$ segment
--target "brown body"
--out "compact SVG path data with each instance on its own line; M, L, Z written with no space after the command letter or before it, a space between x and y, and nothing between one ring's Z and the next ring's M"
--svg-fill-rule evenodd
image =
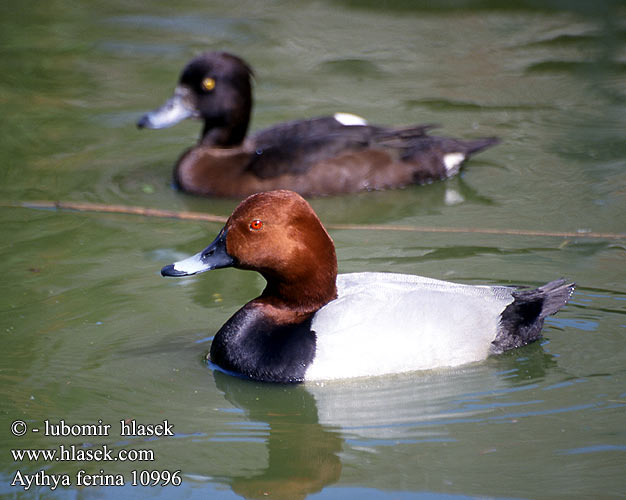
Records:
M278 189L285 189L297 192L304 196L315 196L357 192L367 190L380 190L398 188L415 183L424 183L444 177L437 174L437 164L428 169L428 158L418 170L413 164L396 160L388 153L382 150L371 150L361 153L348 153L317 163L305 172L283 173L274 177L264 178L247 169L250 155L244 147L224 149L198 146L185 153L178 162L175 173L175 181L182 190L196 195L224 197L242 197L259 192Z

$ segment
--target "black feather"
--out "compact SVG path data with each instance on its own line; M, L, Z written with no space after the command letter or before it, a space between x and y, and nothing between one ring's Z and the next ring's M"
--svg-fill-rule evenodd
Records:
M575 283L567 283L562 278L532 290L516 290L513 294L514 300L502 312L497 334L490 350L491 354L499 354L507 350L523 346L540 338L545 317L554 314L567 303L575 288Z
M316 335L311 329L312 316L299 323L277 324L257 308L246 305L234 314L222 327L215 336L210 351L210 361L224 369L258 381L286 383L297 383L303 381L306 370L314 358L316 349Z
M321 117L312 119L293 121L277 125L259 132L250 137L250 142L255 151L246 169L263 179L272 178L284 174L301 174L306 172L315 164L347 154L375 148L388 151L398 158L405 156L404 151L411 148L417 139L428 137L426 132L435 126L430 124L396 129L365 125L345 126L333 117Z

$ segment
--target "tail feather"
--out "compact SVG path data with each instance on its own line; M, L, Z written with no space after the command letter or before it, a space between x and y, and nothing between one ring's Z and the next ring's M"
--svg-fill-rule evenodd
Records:
M555 313L567 303L575 288L575 283L568 283L563 279L553 281L533 290L517 290L513 292L513 301L502 312L496 337L491 346L491 353L496 354L533 342L541 337L541 329L546 317Z
M465 152L469 155L477 153L481 151L499 143L500 139L496 137L487 137L478 139L475 140L465 141L466 150Z
M555 314L557 311L567 303L574 291L575 287L575 283L567 283L565 279L560 279L551 282L538 288L537 291L543 294L544 300L541 315L542 318Z

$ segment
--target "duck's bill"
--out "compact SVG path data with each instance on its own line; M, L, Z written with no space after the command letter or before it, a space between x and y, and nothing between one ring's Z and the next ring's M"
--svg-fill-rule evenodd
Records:
M179 277L192 275L219 268L229 267L234 264L234 259L226 252L226 236L227 232L224 228L213 242L201 252L181 261L163 267L161 271L162 276Z
M163 106L142 116L137 123L138 128L160 129L169 127L174 125L185 119L197 116L197 112L191 98L190 91L184 87L177 87L173 97L168 100Z

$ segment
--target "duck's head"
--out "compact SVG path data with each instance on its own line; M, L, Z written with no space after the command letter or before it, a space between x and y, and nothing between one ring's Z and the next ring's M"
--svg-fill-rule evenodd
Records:
M148 128L157 129L169 127L187 118L197 118L205 121L201 139L202 144L218 147L233 147L242 143L247 132L252 104L251 78L252 70L242 59L225 52L205 52L188 63L181 75L173 96L161 107L142 116L136 125L140 128Z
M267 286L260 298L278 306L284 306L312 313L336 297L337 261L333 242L312 208L301 196L291 191L280 190L254 194L240 203L234 211L214 241L200 253L186 259L164 267L160 273L164 276L187 276L219 268L230 267L258 271L267 281Z

